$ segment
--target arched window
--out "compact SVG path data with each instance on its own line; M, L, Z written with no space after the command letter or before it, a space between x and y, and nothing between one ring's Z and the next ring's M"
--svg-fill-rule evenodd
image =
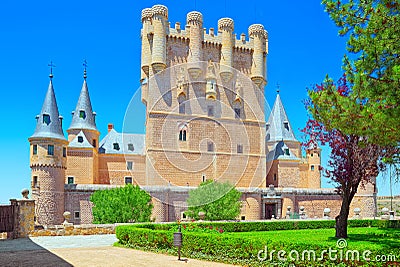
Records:
M186 124L182 124L184 125L180 125L179 128L179 141L187 141L187 133L188 129Z
M186 141L187 135L187 131L185 129L181 129L183 130L180 130L179 135L179 140L182 141Z

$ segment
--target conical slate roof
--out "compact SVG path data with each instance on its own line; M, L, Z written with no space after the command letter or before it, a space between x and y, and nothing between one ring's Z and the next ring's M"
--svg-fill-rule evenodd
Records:
M42 108L40 113L37 117L37 122L35 131L31 138L52 138L66 140L62 128L62 122L61 124L62 119L59 115L59 113L54 91L52 80L50 80L48 88Z
M285 110L279 95L278 93L267 124L266 139L267 142L276 141L297 141Z
M97 130L96 124L95 121L95 116L93 112L91 103L87 84L86 79L84 79L84 80L78 101L76 108L73 114L72 120L69 129L82 129Z

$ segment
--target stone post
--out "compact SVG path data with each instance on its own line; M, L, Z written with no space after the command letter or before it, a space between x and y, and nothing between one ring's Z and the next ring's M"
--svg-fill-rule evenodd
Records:
M26 188L23 192L24 199L17 200L15 199L10 199L11 204L14 208L14 229L13 238L19 238L28 237L30 233L34 231L34 227L35 205L35 200L27 199Z

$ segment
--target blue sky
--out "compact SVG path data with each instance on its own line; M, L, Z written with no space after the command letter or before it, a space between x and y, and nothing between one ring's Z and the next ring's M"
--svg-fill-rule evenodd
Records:
M71 123L71 112L75 107L82 83L83 59L88 60L88 84L94 109L97 113L97 125L103 137L107 130L107 123L114 122L116 130L121 131L126 107L139 86L140 70L140 48L141 10L158 3L168 6L171 25L178 21L184 25L187 13L196 9L203 13L204 28L217 27L217 20L226 16L234 19L236 34L247 33L248 26L254 23L262 23L269 33L268 82L265 91L268 102L272 106L276 93L276 83L280 84L281 96L294 129L300 139L299 129L303 127L308 116L301 101L307 97L306 88L323 80L327 73L337 79L341 74L341 59L345 52L345 39L338 37L337 30L318 1L295 1L291 0L277 1L254 0L242 1L215 0L179 1L174 0L142 1L123 0L111 1L78 0L62 1L1 0L0 5L0 78L1 102L0 109L2 115L0 137L0 203L7 203L10 198L19 198L21 189L29 186L30 180L28 137L33 133L35 126L35 117L40 111L48 84L48 63L52 60L56 66L54 70L54 86L60 112L64 117L64 131ZM143 106L138 106L135 132L143 132ZM388 194L388 189L384 182L379 182L380 194ZM329 155L325 151L324 160Z

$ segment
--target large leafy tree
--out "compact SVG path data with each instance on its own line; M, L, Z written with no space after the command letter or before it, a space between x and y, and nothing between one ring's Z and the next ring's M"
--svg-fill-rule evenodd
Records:
M400 27L400 4L399 0L322 0L326 11L339 28L339 34L347 39L347 49L349 54L344 56L344 68L347 76L347 80L352 87L352 92L342 105L344 110L331 119L330 124L325 126L338 129L347 134L355 134L361 136L368 136L369 142L384 145L397 144L400 140ZM328 90L321 94L321 100L335 101L336 96ZM355 118L355 123L347 124Z
M205 220L231 220L236 219L240 212L241 205L240 201L241 193L233 187L235 186L228 183L220 183L209 180L209 181L204 182L197 188L189 192L189 197L187 201L189 207L186 213L190 218L199 219L199 212L205 212Z
M96 191L91 195L90 200L94 205L92 209L94 221L94 223L117 223L140 222L145 222L150 221L151 212L152 212L151 196L145 191L138 186L134 186L128 183L128 185L107 190L100 190Z
M346 80L346 76L344 76L336 83L329 79L309 91L310 99L306 102L306 106L314 117L308 121L306 127L302 130L309 136L306 146L315 145L317 141L323 145L328 144L331 149L330 159L328 162L328 168L325 169L325 175L333 181L338 193L342 199L340 212L336 219L336 237L341 238L347 238L347 222L350 209L350 205L358 189L369 183L373 183L378 174L384 167L382 160L392 156L396 149L390 146L383 146L369 142L369 137L355 134L348 134L340 129L335 128L334 121L342 120L347 122L347 126L351 128L361 123L363 119L357 111L360 105L351 100L352 91L348 85Z

